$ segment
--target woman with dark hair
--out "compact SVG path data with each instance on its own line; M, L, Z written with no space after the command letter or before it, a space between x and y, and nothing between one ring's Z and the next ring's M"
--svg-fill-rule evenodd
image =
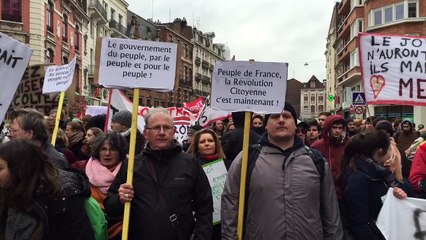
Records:
M221 161L224 165L223 160L225 157L220 141L218 137L214 131L210 129L204 129L197 131L194 135L193 142L188 149L188 153L192 154L199 161L201 165L204 165L216 161ZM221 223L214 223L213 228L213 233L212 240L221 240ZM220 196L223 190L223 186L218 195ZM219 191L216 188L211 190Z
M1 206L0 239L94 239L93 229L84 207L84 199L90 195L90 191L86 188L85 179L75 173L61 170L55 167L37 145L29 140L22 140L18 139L0 145L0 179L1 197L4 201Z
M224 125L224 121L222 120L217 120L212 124L212 128L211 129L215 132L219 139L220 139L224 132L225 127Z
M375 224L379 213L383 203L383 197L387 194L388 188L393 187L393 192L396 197L401 199L407 197L406 193L400 187L399 183L392 172L386 169L384 165L390 157L392 153L390 145L390 138L383 130L372 130L357 134L350 139L345 148L342 164L341 188L343 193L343 200L341 208L342 220L343 224L356 239L381 239L381 235Z
M83 145L81 149L81 153L85 156L85 160L90 158L92 153L92 146L96 138L104 134L102 130L96 127L92 127L88 129L87 129L83 143Z
M85 172L89 179L92 197L97 200L103 210L104 210L103 202L107 195L108 190L120 169L122 162L127 158L128 148L127 143L123 136L118 133L110 132L105 135L102 135L96 138L92 150L92 157L87 162L85 168ZM121 219L106 218L109 226L108 233L110 239L119 236L121 229Z

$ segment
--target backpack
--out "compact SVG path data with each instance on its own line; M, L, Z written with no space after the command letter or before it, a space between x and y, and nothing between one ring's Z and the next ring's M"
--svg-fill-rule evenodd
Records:
M92 197L91 197L84 200L84 208L85 206L86 213L91 223L92 227L95 237L96 240L107 240L108 238L108 232L107 228L108 228L104 213L101 208L98 202Z

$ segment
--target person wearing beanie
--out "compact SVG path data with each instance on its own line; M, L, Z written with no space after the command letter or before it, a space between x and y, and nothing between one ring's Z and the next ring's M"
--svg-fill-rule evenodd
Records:
M404 119L401 123L401 132L398 132L394 134L394 138L398 148L403 152L405 153L413 143L419 136L419 133L415 131L412 120L410 119Z
M281 113L267 114L266 131L261 137L256 147L258 152L257 158L249 160L253 169L247 177L250 181L247 187L247 198L244 223L245 234L243 239L285 239L290 237L294 239L343 239L343 233L335 190L329 166L318 151L305 146L302 140L296 135L297 123L297 116L292 106L286 102L286 107ZM229 169L221 200L221 210L222 240L236 239L237 233L237 221L240 192L240 183L242 159L243 152L240 152ZM320 164L324 169L322 176L316 166ZM314 164L314 159L320 159L318 164Z
M324 157L328 162L330 166L336 189L338 198L341 198L340 184L338 180L340 173L341 163L344 153L345 146L348 141L347 132L347 125L345 120L342 116L338 115L332 115L327 117L323 125L322 138L311 145L312 148L319 150Z
M129 147L130 149L130 137L132 118L132 113L126 110L122 110L114 114L111 120L111 130L114 132L120 133L125 139L126 140ZM143 135L137 130L136 140L135 153L137 154L141 152L143 148L145 140L144 139Z

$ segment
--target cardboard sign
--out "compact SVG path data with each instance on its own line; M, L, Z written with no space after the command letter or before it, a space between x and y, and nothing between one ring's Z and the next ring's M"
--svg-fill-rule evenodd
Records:
M32 54L32 50L26 45L0 32L0 72L2 80L2 90L0 96L0 122L3 121L5 115L13 99L13 97L20 82L26 68L27 67Z
M44 69L45 65L34 65L27 67L25 71L21 81L15 94L11 106L13 108L32 108L37 110L46 115L49 115L50 110L57 108L58 102L53 98L48 95L42 94L42 88L44 80L45 73Z
M275 113L280 112L284 109L287 78L287 63L281 63L253 62L243 61L230 61L226 62L220 62L215 65L212 82L211 103L211 107L227 111L251 111L261 113Z
M115 38L105 37L98 41L96 68L95 78L98 83L106 87L114 87L141 88L157 90L173 90L175 81L177 50L177 43L171 43Z
M204 165L203 164L203 169L205 172L209 181L212 191L214 212L213 213L213 224L217 224L220 223L221 198L225 184L227 175L227 171L223 159L220 159Z
M387 104L410 105L421 105L426 106L426 37L420 37L400 36L371 34L362 33L359 38L360 52L360 59L362 74L363 85L365 93L365 100L370 104Z
M385 238L388 240L397 240L404 239L408 240L423 239L426 237L426 200L417 198L398 199L394 197L392 188L390 188L386 196L385 200L378 217L376 224Z
M75 69L76 61L75 56L72 61L68 64L63 65L59 66L49 66L46 71L45 78L44 77L43 91L42 89L43 94L50 93L55 93L65 91L71 86Z

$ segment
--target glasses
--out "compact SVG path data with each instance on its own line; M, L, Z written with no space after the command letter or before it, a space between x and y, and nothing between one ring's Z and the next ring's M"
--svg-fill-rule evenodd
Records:
M174 130L175 127L173 126L166 125L162 126L157 126L150 128L144 128L150 131L152 131L152 132L157 134L161 132L162 129L164 132L165 133L169 133Z

